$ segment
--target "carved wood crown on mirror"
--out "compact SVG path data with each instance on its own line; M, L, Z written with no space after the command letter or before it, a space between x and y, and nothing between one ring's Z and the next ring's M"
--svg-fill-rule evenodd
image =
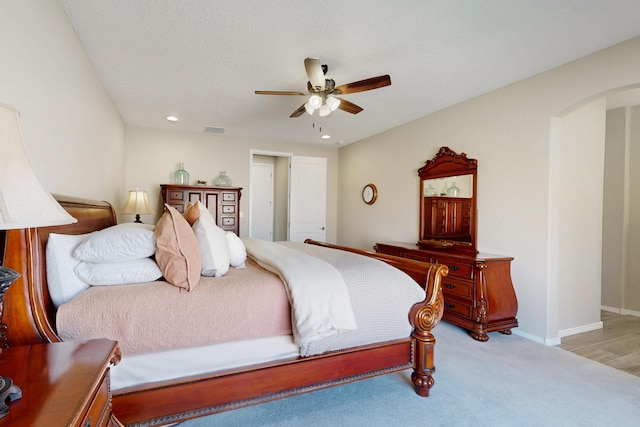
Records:
M472 255L476 253L476 239L477 173L477 160L468 158L465 153L459 154L447 147L441 147L433 159L426 161L424 166L417 171L420 178L420 230L418 246L423 249L445 249L450 252Z

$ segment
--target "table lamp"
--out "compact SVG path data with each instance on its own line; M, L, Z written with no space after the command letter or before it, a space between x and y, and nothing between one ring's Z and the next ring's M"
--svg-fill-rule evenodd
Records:
M129 191L128 198L120 212L127 214L136 214L134 223L143 223L140 219L140 214L154 214L155 212L150 208L146 191L141 191L138 189Z
M0 103L0 230L23 229L27 228L60 225L73 223L78 221L67 213L48 192L44 189L32 168L25 149L19 124L19 114L16 109L8 105ZM5 293L14 281L20 277L19 273L0 264L0 348L8 348L8 327L2 321L4 306L3 298ZM20 389L12 383L10 378L0 376L0 395L2 399L0 407L0 418L8 413L8 409L4 404L5 399L15 400L21 396ZM4 261L4 253L0 253L0 261ZM0 248L5 248L3 243Z

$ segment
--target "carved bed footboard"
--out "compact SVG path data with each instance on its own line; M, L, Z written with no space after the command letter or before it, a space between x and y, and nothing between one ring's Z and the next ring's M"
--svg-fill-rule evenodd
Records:
M431 264L394 256L365 251L353 248L307 239L305 243L313 244L360 254L381 260L405 272L425 289L426 297L424 301L415 304L411 309L409 315L409 321L413 328L412 337L415 341L413 344L414 360L412 379L416 393L426 398L429 394L429 389L433 386L434 382L432 375L435 371L434 356L435 338L431 332L443 317L443 297L441 285L442 278L448 274L448 266L440 264Z
M433 384L435 338L431 332L442 317L443 303L440 280L448 272L446 266L429 264L402 258L309 241L311 243L359 253L382 260L404 271L425 288L427 298L411 307L409 321L414 329L410 337L337 351L309 357L299 357L240 368L138 386L113 392L113 413L124 425L161 425L294 395L387 373L413 368L412 380L417 394L427 397ZM45 264L45 249L49 233L82 234L102 229L116 224L116 217L112 205L105 203L57 196L60 204L78 219L78 223L66 226L8 231L5 249L5 264L22 275L5 294L5 307L4 320L8 327L9 345L13 346L60 341L56 329L56 311L48 291Z

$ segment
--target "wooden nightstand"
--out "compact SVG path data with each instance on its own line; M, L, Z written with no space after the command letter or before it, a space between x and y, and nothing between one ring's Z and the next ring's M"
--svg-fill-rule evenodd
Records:
M109 381L110 366L117 364L120 360L121 356L117 342L104 339L86 341L31 345L0 350L0 375L11 378L22 390L22 398L8 404L10 412L0 420L0 426L44 426L48 427L63 426L116 426L121 425L112 417L111 396Z

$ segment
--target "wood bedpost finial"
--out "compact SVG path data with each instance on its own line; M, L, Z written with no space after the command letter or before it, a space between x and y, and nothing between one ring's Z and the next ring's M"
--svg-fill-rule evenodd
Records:
M448 266L435 264L429 267L425 286L426 296L424 301L414 304L409 314L409 320L414 329L411 336L415 339L414 358L414 370L411 376L415 391L419 396L428 397L430 388L434 385L433 373L435 372L434 351L436 340L431 331L440 321L444 313L443 306L444 302L441 285L442 278L448 274Z

